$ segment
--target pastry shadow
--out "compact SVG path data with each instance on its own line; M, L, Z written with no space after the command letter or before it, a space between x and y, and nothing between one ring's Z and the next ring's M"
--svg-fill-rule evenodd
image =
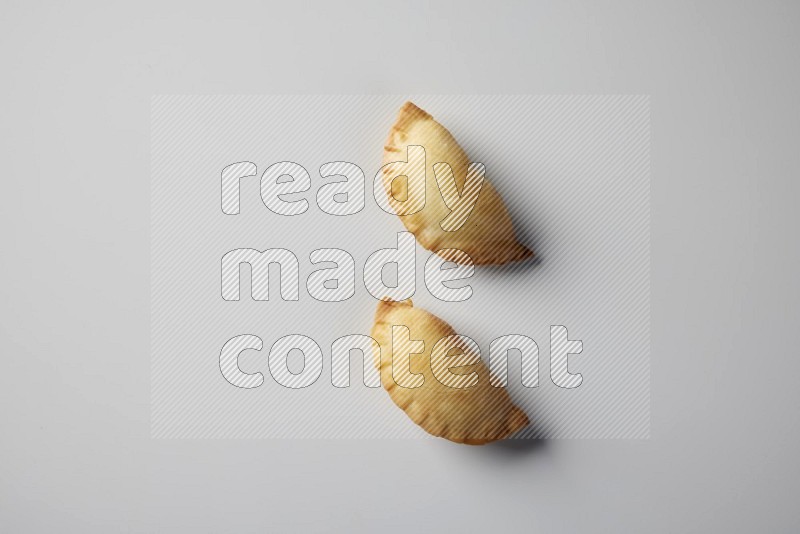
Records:
M542 424L531 423L530 425L522 429L513 436L500 441L496 441L480 446L461 446L460 449L471 456L475 454L489 461L494 460L503 462L510 461L520 461L524 458L528 458L538 455L546 454L550 448L552 440L537 436L548 435Z
M504 440L498 441L488 444L484 448L488 454L498 457L511 459L536 454L541 454L547 451L550 446L550 439L536 436L548 435L546 431L543 427L543 423L539 422L532 422L526 427L522 429L514 435Z
M544 438L512 438L488 444L485 448L488 454L500 457L513 458L527 456L536 453L541 453L547 450L550 445L548 440Z
M536 458L542 455L547 455L551 445L549 440L545 438L525 437L513 437L479 446L470 446L458 445L458 454L474 459L481 459L486 462L503 464L521 462ZM529 427L520 432L518 436L529 436L533 430Z
M533 248L534 252L534 256L521 261L499 265L489 265L483 266L487 271L494 272L498 274L508 274L518 272L526 272L538 267L543 264L544 258Z
M483 264L476 267L486 271L494 276L506 276L523 275L538 268L543 265L546 259L543 253L544 247L544 243L547 237L537 222L533 220L519 221L515 219L514 224L517 242L533 252L532 256L521 260L500 264Z
M537 253L534 247L534 256L523 260L499 265L493 264L479 265L475 268L485 272L492 277L507 277L512 278L516 276L524 276L528 274L541 266L545 261L543 257Z

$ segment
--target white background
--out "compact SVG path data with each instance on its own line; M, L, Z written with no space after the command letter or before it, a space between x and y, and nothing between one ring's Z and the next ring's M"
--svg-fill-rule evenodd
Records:
M4 71L0 102L0 158L5 168L0 219L3 242L0 399L0 529L4 532L145 532L384 531L437 530L553 532L793 532L800 528L797 405L798 246L798 4L794 2L598 2L376 3L157 2L39 3L6 1L0 17L0 59ZM652 95L652 439L648 441L547 441L533 447L466 448L439 441L154 441L149 438L148 240L150 96L157 93L631 93Z

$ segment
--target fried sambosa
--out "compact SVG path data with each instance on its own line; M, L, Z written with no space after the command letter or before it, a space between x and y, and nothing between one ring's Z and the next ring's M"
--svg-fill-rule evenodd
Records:
M506 438L529 424L526 414L514 404L504 388L491 386L488 368L482 362L478 352L455 333L451 326L431 313L413 306L410 300L401 302L383 301L379 302L371 335L380 344L381 352L374 351L374 361L380 372L381 382L394 402L417 424L430 434L459 443L478 445Z
M502 264L530 258L534 253L517 241L511 219L501 198L488 179L484 179L485 170L481 164L470 165L469 159L450 132L424 111L407 101L400 110L396 121L390 131L384 150L382 179L389 206L399 215L406 227L426 249L436 252L443 249L458 249L467 253L475 264ZM465 188L467 181L473 186ZM466 179L469 172L471 180ZM418 147L424 147L424 153Z

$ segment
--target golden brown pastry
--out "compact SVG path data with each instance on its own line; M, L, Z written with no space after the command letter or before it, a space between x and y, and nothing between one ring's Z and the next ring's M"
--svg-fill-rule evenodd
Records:
M371 335L380 344L381 352L374 351L375 363L379 369L382 383L392 399L412 420L430 434L459 443L478 445L506 438L529 424L526 414L514 404L505 389L490 385L489 370L482 362L477 351L457 335L450 325L425 310L414 308L410 300L401 302L385 301L379 302Z
M517 241L510 217L501 198L489 181L483 178L483 165L477 164L471 165L467 155L450 133L430 115L410 102L406 102L400 110L396 121L390 131L384 150L382 179L389 206L398 214L406 227L424 248L435 252L442 249L459 249L467 253L475 264L501 264L526 259L534 254ZM468 172L474 176L474 187L464 190ZM418 146L424 147L424 155L419 151ZM424 208L421 193L424 188Z

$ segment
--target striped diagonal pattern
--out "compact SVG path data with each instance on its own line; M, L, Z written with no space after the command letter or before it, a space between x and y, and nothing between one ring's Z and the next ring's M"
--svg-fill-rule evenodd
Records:
M405 96L202 96L162 95L152 99L151 284L152 436L158 438L422 438L428 437L388 400L382 388L366 387L358 349L351 353L349 369L339 363L333 375L331 346L338 337L369 334L376 302L360 279L367 259L377 249L395 248L403 224L377 207L369 180L381 174L382 142ZM465 302L447 303L426 292L422 279L428 252L416 247L416 272L398 272L397 286L415 277L414 303L432 311L477 342L486 360L493 340L508 334L526 335L539 344L538 388L522 386L522 379L533 380L518 351L508 351L508 389L517 404L524 408L533 423L516 438L640 439L649 437L650 247L650 100L642 95L502 95L468 96L421 95L408 98L431 113L454 134L471 159L484 165L487 178L505 200L520 240L536 252L536 260L502 267L481 267L467 281L474 293ZM239 286L240 300L225 300L220 293L221 259L228 251L243 249L258 251L283 248L291 252L299 264L297 301L281 298L277 265L268 268L273 282L269 300L254 300L250 295L263 295L269 280L231 269L222 288ZM312 384L300 389L283 388L269 373L269 351L279 339L293 333L313 339L323 354L321 373ZM317 268L308 259L314 250L331 247L346 250L356 261L355 295L342 302L321 302L309 296L304 283ZM261 176L271 165L286 161L297 163L310 173L311 190L289 197L309 200L307 211L283 217L268 210L261 198ZM322 178L317 170L329 162L351 162L364 172L364 209L347 216L332 216L314 202L323 185L338 178ZM569 356L569 372L582 374L582 384L573 390L556 387L550 378L551 326L567 326L570 340L582 340L582 352ZM248 389L231 386L221 366L232 372L230 359L220 358L223 345L240 334L264 340L261 351L244 343L235 363L245 376L262 373L262 386ZM328 175L357 176L352 167L336 167ZM333 380L341 384L349 371L349 387L333 387Z

